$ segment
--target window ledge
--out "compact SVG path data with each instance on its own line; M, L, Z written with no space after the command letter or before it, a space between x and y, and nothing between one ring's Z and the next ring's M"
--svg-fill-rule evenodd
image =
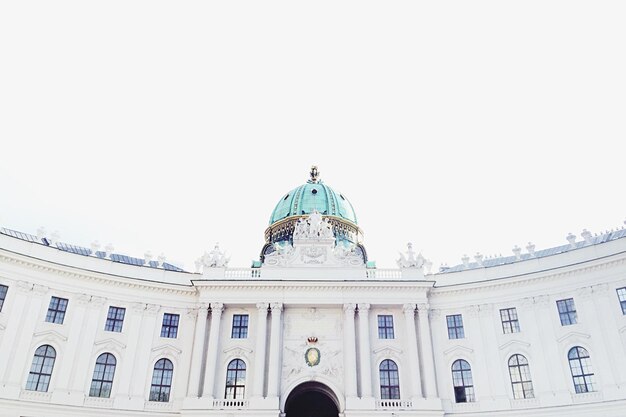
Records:
M539 405L539 400L536 398L526 398L524 399L511 399L511 407L514 408L525 408L538 407Z
M24 400L31 401L46 402L50 402L51 398L51 393L49 392L32 391L28 390L21 390L19 399Z
M475 411L479 410L479 403L477 402L471 402L459 403L453 402L452 405L452 410L455 411Z
M112 408L114 403L112 398L94 397L86 397L84 403L85 406L101 408Z
M168 411L173 409L173 403L171 402L146 401L145 401L144 408L145 410L149 410L158 411L156 410Z
M595 392L579 393L572 393L572 402L575 403L582 403L602 401L603 397L601 392L593 391Z

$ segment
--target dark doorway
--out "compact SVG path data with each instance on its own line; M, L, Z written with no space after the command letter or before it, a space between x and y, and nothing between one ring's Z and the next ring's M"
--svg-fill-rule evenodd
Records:
M335 396L329 388L322 384L313 382L309 382L300 385L293 390L286 401L285 410L287 417L338 417L338 406Z

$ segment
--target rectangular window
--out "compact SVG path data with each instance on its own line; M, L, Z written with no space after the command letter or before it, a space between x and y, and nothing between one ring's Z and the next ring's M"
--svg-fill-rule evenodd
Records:
M626 315L626 287L622 287L624 288L620 288L616 289L621 308L623 314ZM1 288L0 290L0 296L1 294ZM1 309L1 303L0 305L0 311Z
M462 314L456 315L450 315L446 316L447 322L448 331L448 335L449 339L460 339L464 338L464 331L463 327Z
M248 332L248 324L249 316L246 314L234 314L233 317L231 338L247 338Z
M507 334L508 333L516 333L520 331L519 323L516 308L509 308L505 309L501 309L500 311L503 333Z
M123 322L125 314L125 308L110 306L109 309L105 326L105 331L121 332L122 330Z
M391 315L378 315L378 339L394 339L393 316Z
M0 285L0 313L2 310L3 306L6 296L8 290L8 286L2 285Z
M51 298L45 321L48 322L58 324L63 324L64 318L68 303L67 299L60 298L52 296Z
M179 314L174 314L164 313L163 318L161 333L161 337L168 338L177 338L177 333L179 321Z
M577 316L574 301L572 297L568 299L560 300L557 301L557 306L560 318L561 324L562 326L568 325L577 324Z

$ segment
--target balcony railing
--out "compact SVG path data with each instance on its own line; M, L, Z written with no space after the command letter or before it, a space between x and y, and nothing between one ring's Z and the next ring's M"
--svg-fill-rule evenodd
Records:
M371 269L366 271L368 279L402 279L402 274L401 270L397 269Z
M252 278L261 278L261 270L257 268L232 268L224 270L225 278L245 278L243 279Z
M376 407L379 409L410 409L414 406L411 400L395 400L388 399L384 400L376 400Z
M213 402L213 409L244 409L249 407L249 401L244 399L214 399Z

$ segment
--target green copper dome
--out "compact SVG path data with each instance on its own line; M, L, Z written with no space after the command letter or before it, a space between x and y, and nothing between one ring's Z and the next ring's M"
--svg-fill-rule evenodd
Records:
M323 215L334 216L339 217L357 225L357 219L352 205L344 195L335 191L318 179L318 173L315 167L311 173L311 179L306 183L290 191L280 199L272 213L270 220L270 225L291 216L299 216L312 213L315 209Z

